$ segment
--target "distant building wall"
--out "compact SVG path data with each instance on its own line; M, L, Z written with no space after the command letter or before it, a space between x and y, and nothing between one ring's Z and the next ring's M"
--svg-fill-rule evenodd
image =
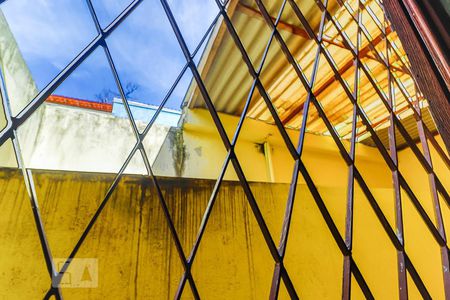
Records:
M136 143L136 139L132 130L128 119L118 118L109 113L48 103L44 106L42 115L36 136L32 138L33 143L25 142L23 147L31 154L25 158L26 165L30 168L78 171L106 172L117 173ZM154 124L148 134L143 143L151 164L154 160L161 145L165 139L170 127L166 125ZM137 156L130 163L125 172L129 173L145 174L146 170L141 158ZM137 121L138 128L142 131L147 124Z
M158 106L150 105L136 102L132 101L128 101L129 106L133 116L135 120L139 120L148 123L153 118L155 114L158 109ZM178 124L181 114L181 112L175 110L163 108L158 115L156 123L176 127ZM124 105L121 99L114 98L113 103L113 108L112 112L115 116L123 118L128 118L126 110Z

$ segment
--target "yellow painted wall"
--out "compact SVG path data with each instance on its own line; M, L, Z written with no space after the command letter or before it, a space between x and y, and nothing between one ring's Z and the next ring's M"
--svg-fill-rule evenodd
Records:
M399 164L400 170L414 193L421 203L436 226L437 226L429 180L428 176L414 154L410 149L405 149L399 153ZM415 233L421 231L420 227L424 228L423 222L417 222L412 214L405 217L405 222L412 229L405 231L406 237L406 249L412 253L411 258L418 261L416 268L424 274L427 272L431 277L433 271L427 267L428 261L416 259L421 255L416 249L420 249L431 257L436 257L437 248L428 248L425 243L433 240L430 234L422 236ZM435 149L431 144L429 145L434 171L440 180L448 193L450 192L450 170L438 154ZM448 240L450 232L450 207L439 193L439 201L447 237ZM442 149L446 149L441 137L435 136ZM405 196L403 198L407 205L411 206L408 198ZM441 272L441 268L436 267L435 272ZM438 284L440 281L432 282L430 279L430 284ZM416 145L423 151L420 142ZM415 215L418 216L417 212Z
M171 239L153 186L148 178L137 176L124 176L76 257L97 258L99 262L99 287L90 289L63 289L64 299L173 299L182 269L174 245ZM234 181L226 181L221 188L192 271L202 299L264 299L268 297L273 267L273 262L240 185ZM19 170L2 169L0 173L0 283L0 299L40 299L50 284L33 221L29 202ZM342 258L306 186L301 183L298 188L285 263L300 297L304 299L339 299L341 290ZM45 227L54 257L66 257L102 199L114 175L42 171L34 171L36 188ZM396 253L361 191L357 188L355 196L354 258L377 299L395 299L397 295ZM213 180L170 178L160 178L160 182L185 251L191 247L214 184ZM412 207L405 201L404 210L407 251L434 299L444 299L439 250ZM288 184L271 184L254 182L251 187L276 242L279 238L288 189ZM345 215L345 189L338 187L319 187L320 192L341 232ZM377 188L372 190L391 222L393 214L392 189ZM420 299L411 282L409 282L411 299ZM364 299L354 281L354 299ZM283 287L281 293L281 299L288 299ZM184 299L190 299L189 290L185 290Z
M434 211L429 182L429 177L414 154L410 149L405 149L399 153L399 162L400 170L406 179L414 193L421 201L421 203L424 207L429 215L434 216ZM430 150L432 161L434 171L446 189L448 194L450 191L450 169L445 164L441 157L438 154L435 148L430 143ZM443 213L444 224L447 232L450 234L450 209L440 194L439 195L441 209ZM446 148L440 136L436 136L437 141L441 145L442 149ZM416 145L422 150L420 143ZM435 220L432 216L433 221Z
M273 125L247 118L244 122L235 150L248 181L268 182L268 175L266 169L266 161L261 146L264 142L268 142L271 148L275 182L284 183L289 183L291 180L294 162L277 128ZM201 109L190 109L185 112L185 118L182 130L183 139L182 143L185 148L184 161L184 170L181 177L217 179L225 158L226 152L216 128L207 110ZM348 168L338 151L337 147L331 137L314 135L307 133L302 158L312 177L319 186L335 186L346 187ZM391 188L391 174L377 150L362 144L358 144L356 155L357 166L371 187L378 188ZM178 146L168 142L162 148L153 166L156 174L163 176L176 176L173 166L175 161L173 151ZM231 141L236 128L239 118L231 115L219 114L221 120ZM299 131L293 130L287 131L295 147L297 144ZM225 178L229 180L238 180L234 172L227 172ZM348 142L344 141L345 147L349 148Z

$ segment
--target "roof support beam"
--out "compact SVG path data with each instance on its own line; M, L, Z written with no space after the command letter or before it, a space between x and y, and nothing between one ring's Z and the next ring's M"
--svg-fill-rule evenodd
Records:
M332 83L336 81L335 75L333 75L322 84L318 86L314 93L317 96L329 87ZM284 125L286 124L296 116L303 110L303 103L296 108L292 110L288 116L282 119ZM353 66L354 62L351 57L339 70L339 74L342 75L346 72ZM361 58L367 55L371 51L371 47L370 43L362 48L359 52L359 57ZM383 38L381 34L374 38L372 42L373 46L375 46L383 40Z
M280 20L277 27L278 29L287 31L293 34L309 40L310 38L305 29L282 21ZM238 1L236 8L236 10L250 17L261 19L263 21L265 21L260 11L252 7L245 5ZM287 117L283 119L283 124L287 124L291 120L303 110L303 105L301 105L293 110ZM336 41L331 37L323 36L322 40L327 43L344 49L347 49L343 44ZM334 76L329 79L316 90L317 95L323 92L331 83L335 81ZM370 43L360 50L360 59L368 55L372 49ZM353 60L351 58L340 70L340 74L343 74L351 68L353 64ZM381 34L371 41L374 47L379 43L385 39ZM376 58L369 57L369 59L375 60L381 62ZM271 16L272 20L275 22L276 18ZM393 71L399 70L396 68L392 68ZM390 27L389 30L385 33L390 33Z

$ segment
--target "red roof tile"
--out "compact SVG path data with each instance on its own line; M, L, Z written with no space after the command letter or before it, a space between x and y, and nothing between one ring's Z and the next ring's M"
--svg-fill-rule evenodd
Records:
M77 107L82 108L95 110L99 111L112 112L112 104L106 103L101 103L93 101L88 100L84 100L70 97L57 95L50 95L46 100L47 102Z

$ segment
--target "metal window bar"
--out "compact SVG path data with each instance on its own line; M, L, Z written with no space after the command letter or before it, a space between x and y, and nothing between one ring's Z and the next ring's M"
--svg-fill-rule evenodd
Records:
M446 243L445 231L443 226L442 215L440 208L439 198L438 200L437 190L444 190L444 199L448 199L448 194L446 195L445 187L441 186L437 187L437 183L440 180L436 178L435 172L429 172L430 181L430 185L432 192L432 196L435 209L436 220L438 224L438 228L440 236L445 243ZM393 163L397 166L394 171L394 185L396 189L398 189L397 185L398 181L398 170L395 143L395 128L394 124L396 120L400 124L399 128L403 136L407 135L406 139L409 143L408 139L412 140L395 115L392 103L388 103L390 110L391 119L390 134L390 144L394 143L394 145L390 145L392 154L391 154ZM448 272L445 271L449 269L448 249L445 244L441 246L441 252L444 277L444 284L447 296L449 296L450 281ZM425 168L429 167L432 171L431 158L424 157L420 151L416 148L416 152L412 146L411 147L419 160L425 158L428 165ZM392 74L387 63L386 68L388 72L388 80L390 81L392 77ZM425 142L423 147L426 155L429 153ZM379 91L378 86L373 85L376 90ZM344 35L340 32L341 36L345 39ZM336 28L341 26L335 24ZM402 278L401 283L406 279ZM336 19L335 23L339 23ZM375 48L374 51L378 53ZM406 283L403 283L404 287ZM415 112L415 107L413 109Z
M400 132L407 142L409 146L413 151L417 158L428 173L434 173L432 168L418 148L395 114L393 120ZM389 112L389 113L394 112L390 106L384 92L380 90L374 78L370 74L371 72L363 64L362 68L369 81ZM353 56L360 60L359 56L356 56L348 38L342 31L342 27L336 19L327 12L327 15L329 19L333 24L343 39L344 44L346 44L348 48L352 53ZM407 100L412 98L408 96L403 86L396 78L388 68L389 75L392 76L412 109L416 116L417 112L412 103ZM438 178L437 178L436 182L438 190L442 192L445 200L450 204L450 197ZM369 37L366 35L365 36L377 56L381 59L380 55L373 45ZM318 3L319 7L323 10L326 11L323 5ZM387 155L384 150L383 155L387 157ZM367 33L363 30L363 34ZM393 164L392 160L389 164ZM335 63L332 64L336 67ZM362 25L361 28L365 28Z
M270 299L277 299L281 277L292 299L299 297L283 263L288 237L299 171L301 173L333 237L344 257L344 265L342 293L344 299L349 299L351 294L350 281L353 273L366 298L374 297L352 257L353 195L354 181L357 181L398 253L399 290L401 299L407 299L407 291L405 266L423 297L431 298L424 284L405 251L403 233L400 187L404 189L414 206L441 248L444 271L444 285L447 298L450 292L450 279L448 271L448 250L439 203L438 193L450 204L449 195L433 170L428 143L430 141L446 165L450 166L450 160L423 122L418 98L413 102L402 82L391 72L390 57L393 52L407 70L407 66L387 36L387 21L381 23L365 1L358 0L358 8L356 13L342 0L337 2L349 12L358 27L356 46L352 44L339 23L327 10L327 1L316 2L322 13L319 31L316 35L294 0L284 0L276 19L272 19L261 0L255 0L260 12L271 30L271 34L262 57L259 68L255 70L245 49L226 11L227 3L216 0L219 12L194 51L190 53L169 5L166 0L160 1L187 62L141 135L138 131L113 60L105 40L138 6L143 0L135 0L105 29L101 28L91 1L86 1L98 33L97 37L83 50L14 118L11 114L4 79L0 75L2 99L8 125L0 132L0 146L9 139L12 139L18 165L22 170L29 194L36 225L51 281L55 286L51 287L45 297L63 299L58 285L64 273L116 188L128 164L138 150L143 159L147 172L156 188L159 200L184 269L175 298L180 299L187 280L196 299L200 297L190 270L200 243L226 170L231 161L275 263ZM104 198L61 270L57 273L54 267L50 250L46 237L33 184L33 176L23 163L16 131L46 99L99 45L103 48L120 94L136 139L136 143L115 177ZM189 256L186 258L168 208L157 179L153 172L142 144L145 137L172 93L189 67L223 142L227 154L204 214L196 239ZM251 99L257 87L283 139L295 162L294 170L287 200L280 245L276 246L234 151L238 137L249 108ZM228 31L242 55L253 81L244 108L231 143L228 137L193 59L218 21L222 17ZM344 240L338 230L301 158L310 102L315 106L348 166L349 173L347 199L346 233ZM298 146L294 147L277 113L276 109L259 78L274 37L276 38L284 54L294 69L307 92ZM365 124L375 142L377 148L392 172L396 204L396 234L389 224L381 209L355 165L355 153L358 117ZM321 54L323 55L353 105L353 116L350 143L350 154L346 151L339 136L313 92ZM432 222L400 172L398 166L395 134L396 126L429 176L438 228ZM288 48L277 28L287 1L310 37L318 46L310 82L306 77ZM358 102L358 92L360 69L364 72L374 90L379 96L389 113L389 153L385 148ZM324 45L323 34L326 22L333 25L342 39L343 47L352 53L355 69L355 79L353 93L340 75L336 64ZM417 122L421 144L425 154L422 154L395 114L394 82L412 109ZM375 80L360 58L361 34L368 40L370 49L375 55L376 59L386 67L389 91L387 96L377 85ZM386 42L386 58L377 51L367 30L361 23L361 10L366 10L382 33L382 37ZM382 3L375 1L382 8Z
M351 257L351 254L337 229L322 200L314 184L303 165L302 173L315 199L320 210L326 221L328 226L334 237L344 256L349 256L352 264L352 268L355 273L355 277L360 285L367 298L373 298L371 293L361 275L354 261ZM327 126L330 131L334 133L333 137L337 142L339 148L342 154L344 153L348 155L340 141L333 127L325 115L320 105L314 95L310 86L303 79L305 78L299 66L295 62L286 45L280 35L276 39L279 41L283 51L286 55L289 61L293 66L305 87L312 96L312 100ZM262 3L261 2L260 7L267 23L272 27L271 21ZM315 37L314 33L310 29L310 35ZM343 155L349 164L349 158ZM321 46L321 41L317 43ZM322 49L320 46L318 50ZM315 41L318 41L317 37Z
M440 245L444 248L446 242L435 228L434 225L424 211L419 202L410 189L406 181L401 175L397 168L394 167L394 170L397 170L400 176L401 184L406 191L413 202L414 205L426 223L428 227ZM392 160L387 160L387 156L385 152L386 151L382 145L378 137L365 118L365 115L360 113L362 120L365 121L366 125L374 138L378 148L392 170ZM348 92L348 88L343 80L339 76L336 66L326 49L322 48L323 52L334 72L344 89L346 89L347 93L354 104L356 101L351 97L352 95ZM398 246L398 241L379 207L377 205L373 208L377 211L377 215L390 236L392 241ZM403 135L405 132L409 139L405 137L411 149L415 150L416 157L422 162L424 162L417 156L417 151L421 154L418 149L413 147L412 141L408 134L396 117L394 119L399 127ZM358 171L357 173L357 178L364 191L372 203L376 204L375 200L371 194ZM305 28L311 29L308 25L305 18L302 16L300 11L294 2L290 1ZM418 276L412 276L415 280L416 284L420 285L419 289L424 297L429 296L428 292L424 289L425 287ZM343 38L345 43L350 44L336 24L332 17L327 13L328 17ZM410 272L418 275L411 264L407 263L406 265L410 267ZM377 91L380 94L377 86L371 81L372 85ZM326 10L320 2L317 2L322 10ZM363 65L362 69L366 72L366 70ZM355 58L359 60L359 58L353 54ZM335 137L335 141L341 142ZM334 135L337 133L330 131ZM370 75L366 74L370 79ZM442 187L445 194L445 189ZM345 153L342 150L341 153ZM342 146L340 146L341 150ZM408 263L409 259L407 259Z
M345 242L347 247L351 252L353 245L353 216L355 179L354 175L356 147L357 125L358 117L356 107L354 104L352 114L352 125L350 141L350 150L349 154L352 162L349 166L348 176L347 197L347 203L345 231ZM344 256L342 292L342 298L348 300L351 298L351 261L349 256ZM355 50L357 57L359 55L361 44L361 30L362 14L360 4L360 0L357 1L358 6L357 13L357 24L358 26L356 35L356 45ZM353 93L354 97L358 100L359 92L360 74L359 61L353 58L353 63L355 67Z
M254 196L247 181L241 166L237 158L234 153L234 145L231 145L224 128L213 105L206 88L197 69L190 56L189 51L168 4L165 0L161 0L162 4L176 36L178 41L189 64L195 80L222 139L225 147L229 153L233 166L246 195L249 204L251 208L265 240L271 254L276 263L282 262L272 237ZM294 148L294 155L291 150L292 144L274 109L272 104L269 99L267 94L263 87L239 38L226 12L226 8L219 0L215 0L217 5L230 34L241 52L251 75L253 76L256 86L265 99L266 103L274 118L280 132L291 153L295 157L298 155ZM298 298L297 294L294 287L284 266L280 263L282 277L292 298Z
M58 285L69 266L72 258L73 259L102 211L120 180L127 166L138 149L144 161L145 166L150 177L157 190L159 200L163 210L165 219L168 223L169 229L174 240L176 248L188 278L193 294L196 299L200 298L196 286L186 262L186 258L167 206L162 194L159 184L152 170L143 146L142 142L145 137L174 90L188 68L188 64L185 65L168 93L159 106L158 109L144 130L142 134L138 132L127 101L123 89L108 48L105 41L102 45L108 58L109 63L123 100L124 106L126 106L128 118L133 127L137 142L124 163L119 172L113 181L104 199L97 210L66 261L56 277L54 284ZM217 21L218 15L213 21L204 35L193 53L192 58L196 55ZM92 16L100 35L103 33L96 16L90 0L86 0ZM50 297L52 294L50 290L46 297Z
M323 45L314 34L306 19L303 15L294 1L289 1L302 24L309 34L316 42L322 51L332 69L336 77L343 87L357 109L361 118L369 129L376 142L378 148L382 154L391 169L398 170L393 164L392 160L386 160L391 158L386 154L386 150L366 118L361 112L348 88L347 84L342 79L337 71L336 65ZM404 251L403 247L389 224L387 220L357 169L355 167L356 177L363 190L394 245L399 250ZM407 184L403 177L401 182L422 217L440 245L445 245L445 241L436 229ZM337 144L344 159L345 159L348 165L351 161L348 155L332 125L328 120L323 110L315 97L313 97L313 102L322 118ZM407 265L416 284L424 297L429 297L429 293L408 258ZM298 78L302 79L302 72L299 66L296 65L287 47L282 38L278 39L284 50L284 52L298 74ZM321 2L317 2L322 11L326 11L327 17L333 24L343 38L348 47L351 48L350 44L342 32ZM354 58L359 61L359 57L355 56L353 51ZM271 20L266 20L270 27ZM363 71L367 72L363 65L362 67ZM306 88L309 87L302 81ZM376 84L372 86L377 89ZM395 118L400 125L402 124ZM340 233L336 232L337 236Z
M188 263L192 266L199 246L210 215L222 180L230 159L231 159L230 153L229 151L227 156L218 181L217 181L205 211L197 237L189 257ZM251 100L253 95L262 70L275 34L275 30L272 31L262 56L259 67L257 71L251 87L242 113L232 141L230 145L234 148L237 142L239 135L241 129L249 108ZM284 0L281 6L274 24L275 29L279 23L286 4L286 0ZM186 280L186 276L184 273L176 293L181 295L184 284ZM290 287L289 291L294 299L298 297L294 289ZM278 268L280 272L282 268ZM287 281L289 285L290 280Z
M398 51L397 47L388 39L387 35L389 26L386 19L384 25L381 25L381 22L371 9L371 8L362 2L360 2L360 8L366 10L371 18L371 19L377 26L381 33L383 39L386 43L388 48L392 49L397 58L401 61L406 69L408 74L411 74L408 68L405 64ZM413 98L408 92L401 81L389 70L389 76L393 77L397 86L399 87L400 91L405 98L409 108L411 108L415 117L418 117L417 109L413 103L411 99ZM424 129L425 133L432 143L445 163L450 167L450 162L448 157L442 149L442 148L436 141L433 134L429 130L424 123ZM373 44L373 39L369 39L370 35L364 25L360 23L361 28L364 28L364 32L372 51L375 53L375 56L380 57L379 53L376 49ZM354 13L349 5L341 0L339 0L338 3L345 8L354 19ZM384 12L384 7L377 1L376 2ZM391 69L393 68L389 63L385 66ZM415 79L411 77L413 80Z
M387 62L386 67L388 82L388 96L389 104L393 111L390 114L388 134L389 138L389 148L391 157L397 169L392 171L392 179L394 187L395 209L395 228L398 237L404 248L404 240L403 219L402 206L401 191L399 183L398 170L398 158L396 140L396 131L394 123L395 113L394 115L395 107L395 93L392 78L392 74L390 70L390 55L391 45L386 41L386 56ZM403 250L401 251L397 251L397 263L399 287L399 299L408 299L407 276L405 268L405 254Z
M444 240L446 240L446 235L441 208L438 192L436 185L436 175L428 173L428 175L435 216L435 219L440 233ZM421 117L421 113L418 98L416 97L415 105L419 114L419 118L417 120L417 126L419 134L420 141L426 158L431 167L433 166L430 151L427 140L424 130L425 126ZM450 297L450 276L449 263L450 265L449 256L449 250L447 246L443 245L440 250L441 250L441 255L443 271L443 277L447 299Z
M395 168L393 167L393 163L392 161L387 153L386 149L383 148L382 145L381 141L378 136L370 125L370 123L362 110L357 106L358 110L362 116L362 120L365 121L366 125L371 133L380 152L390 168ZM325 56L330 62L330 66L332 67L334 74L338 74L337 68L336 65L329 54L327 52L325 48L324 50ZM356 100L352 97L350 92L346 84L340 76L336 75L338 80L342 85L346 91L347 94L351 96L348 97L353 101L355 101ZM377 88L375 84L375 89L377 90ZM415 150L418 150L417 146ZM439 237L435 237L438 239L439 241ZM398 118L396 121L399 122ZM335 140L339 140L337 139L335 138ZM381 92L378 91L380 94ZM343 145L342 148L343 150ZM407 188L409 187L404 187Z
M445 245L445 241L441 239L441 236L438 236L437 237L435 228L426 215L427 214L423 214L423 210L415 197L412 193L412 192L407 185L407 184L403 177L401 177L402 181L402 184L406 185L405 189L413 201L416 207L417 208L428 225L430 230L431 230L440 244L444 243ZM382 151L381 148L380 151Z
M295 197L297 186L300 160L296 160L294 168L287 201L280 240L278 250L280 252L280 256L284 258L286 252L288 236L291 223ZM301 129L297 147L297 151L301 158L306 130L311 93L308 93L304 106L303 116ZM280 266L276 263L274 270L270 297L275 300L278 296L280 285ZM314 86L320 59L320 52L316 50L316 54L310 82L311 87ZM320 40L323 36L325 17L322 13L318 35ZM267 13L261 5L261 3L257 2L259 8L263 14L264 18L267 19L268 15ZM275 33L276 28L275 23L273 28Z
M22 174L29 198L34 220L46 265L50 278L51 282L53 282L57 274L53 260L53 258L46 234L43 224L38 202L31 170L27 170L23 160L20 144L16 130L13 129L11 138L15 157L17 165L21 170ZM2 70L0 70L0 92L5 115L8 124L11 122L11 110L8 95L6 91L6 87ZM58 288L51 287L51 290L57 300L62 299L60 289Z

